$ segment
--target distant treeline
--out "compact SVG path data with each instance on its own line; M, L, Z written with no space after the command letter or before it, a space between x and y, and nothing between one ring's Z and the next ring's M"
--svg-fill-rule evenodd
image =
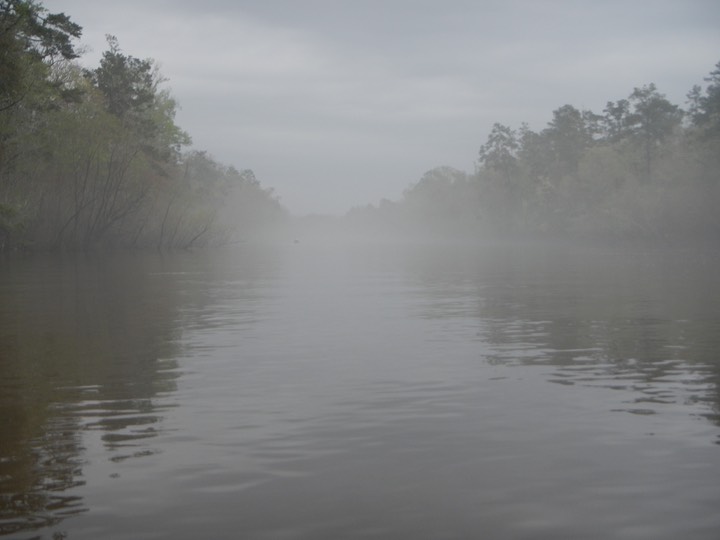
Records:
M252 172L217 163L208 153L189 149L190 136L175 124L176 106L154 61L124 54L114 36L108 36L108 47L95 69L82 69L74 43L82 29L64 14L52 14L35 0L0 0L0 251L15 248L89 249L100 246L175 248L219 244L252 237L254 232L287 219L273 191L262 187ZM405 191L402 199L350 210L344 221L346 227L421 237L504 238L570 237L675 242L720 239L720 62L704 81L690 90L685 110L670 102L653 84L634 89L627 98L608 102L601 114L565 105L555 110L546 128L536 133L523 123L517 130L497 122L479 151L476 170L470 173L447 167L436 167Z
M174 123L177 104L163 85L164 80L153 60L136 58L123 53L116 38L108 35L108 47L96 69L82 69L76 60L80 55L74 44L82 29L64 14L53 14L34 0L0 0L0 249L31 248L87 249L102 246L174 248L216 244L252 235L254 228L284 219L284 211L271 190L263 189L250 170L239 170L216 162L205 151L185 150L191 138Z
M555 110L546 128L537 133L523 123L518 130L496 122L479 152L476 170L471 174L445 166L428 171L416 184L407 189L401 202L383 200L379 205L353 209L346 217L350 225L368 224L418 236L513 238L573 238L674 243L698 240L720 242L720 62L700 86L694 86L689 93L686 110L669 102L653 83L633 90L627 98L608 102L602 114L565 105Z

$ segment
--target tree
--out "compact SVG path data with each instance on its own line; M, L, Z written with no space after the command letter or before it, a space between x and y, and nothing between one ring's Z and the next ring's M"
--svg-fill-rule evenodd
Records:
M519 162L525 174L534 182L546 180L550 174L552 150L548 138L541 134L531 130L527 124L523 123L520 129L519 140L520 147L518 153Z
M132 114L140 115L149 108L155 97L158 85L162 80L155 74L152 60L143 60L122 54L117 38L107 34L108 50L103 53L99 67L89 72L88 76L95 86L102 92L106 100L106 107L109 112L122 119Z
M704 138L715 138L720 137L720 62L718 62L712 72L704 80L709 83L703 95L702 88L696 84L688 95L690 107L688 113L692 121L693 125L701 130Z
M28 153L23 139L36 130L39 113L68 99L77 99L76 91L51 76L53 67L63 61L67 62L79 56L73 45L73 40L81 35L81 27L71 21L65 14L51 14L38 3L31 0L0 0L0 204L4 196L4 190L9 170L18 159Z
M652 165L659 151L660 146L674 131L681 124L683 113L679 107L670 103L663 94L659 93L655 85L651 84L635 89L628 99L632 107L632 111L628 118L629 128L642 147L645 180L649 182L652 178Z
M73 59L78 57L72 40L81 36L82 28L73 22L63 13L50 13L38 3L32 0L0 0L0 112L14 108L33 91L49 84L47 77L48 66L61 59Z
M571 105L565 105L553 111L553 118L543 133L549 141L555 160L556 174L563 175L568 174L577 176L578 166L584 152L593 143L593 130L586 123L588 116Z
M166 81L159 72L153 60L149 59L142 60L122 53L116 36L107 35L108 50L104 52L98 68L86 72L88 78L104 97L107 111L121 120L122 125L134 132L141 144L144 151L156 159L166 160L177 156L181 146L190 144L190 137L174 123L177 105L167 90L160 89L160 85Z
M240 227L246 235L251 228L282 221L284 212L272 190L262 188L250 169L241 171L219 164L202 152L180 153L191 138L174 123L178 104L163 86L164 80L153 59L140 59L124 53L115 37L107 35L108 47L96 69L84 70L73 60L79 56L72 43L82 30L64 14L51 14L35 0L0 0L0 250L22 246L41 248L84 249L113 245L139 247L193 247L225 240Z
M615 142L622 139L630 134L630 102L626 99L621 99L616 102L608 101L606 106L603 112L605 113L602 121L604 129L605 138L610 142Z
M519 143L515 131L509 127L495 122L485 144L480 147L479 154L479 160L481 164L500 173L507 184L510 185L513 174L517 171L517 152L519 148Z
M483 168L478 170L477 174L481 192L481 214L494 224L498 226L505 232L512 230L521 220L517 217L523 214L525 201L519 165L518 156L520 149L520 143L516 131L499 123L495 123L485 144L480 148L479 155Z
M467 173L449 166L439 166L425 172L419 181L404 190L402 205L404 215L409 221L411 228L415 233L426 234L443 234L451 230L457 233L465 229L462 224L477 213L478 200L475 181L471 183ZM389 214L397 209L393 206L386 203L378 209L382 214Z

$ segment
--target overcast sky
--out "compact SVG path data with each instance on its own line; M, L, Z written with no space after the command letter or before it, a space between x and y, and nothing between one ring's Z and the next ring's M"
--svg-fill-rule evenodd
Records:
M343 213L351 207L401 197L403 190L434 166L449 165L472 173L478 152L495 121L515 127L526 121L534 131L543 129L557 107L567 104L601 113L607 101L626 98L634 88L653 82L672 102L684 106L687 92L713 69L720 58L720 3L716 0L493 1L447 0L46 0L41 3L52 12L63 11L84 28L82 42L89 49L80 62L94 68L106 46L104 34L116 35L125 54L157 60L180 107L176 122L192 136L195 148L207 150L220 162L253 170L264 186L273 187L292 213Z

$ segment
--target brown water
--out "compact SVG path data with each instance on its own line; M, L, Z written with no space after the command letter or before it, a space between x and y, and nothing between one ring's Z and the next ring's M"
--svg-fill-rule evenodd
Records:
M302 539L378 538L717 539L720 534L720 261L713 255L527 248L423 247L326 248L299 244L278 248L243 248L231 253L138 254L71 256L13 256L0 259L0 534L11 538L86 539L187 538Z

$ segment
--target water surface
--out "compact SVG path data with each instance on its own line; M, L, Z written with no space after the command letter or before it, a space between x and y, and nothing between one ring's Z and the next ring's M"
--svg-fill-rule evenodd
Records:
M393 538L620 538L716 538L720 527L720 263L714 254L521 247L415 246L294 246L244 247L228 253L137 254L6 257L0 261L0 534L13 538L242 538L246 539Z

